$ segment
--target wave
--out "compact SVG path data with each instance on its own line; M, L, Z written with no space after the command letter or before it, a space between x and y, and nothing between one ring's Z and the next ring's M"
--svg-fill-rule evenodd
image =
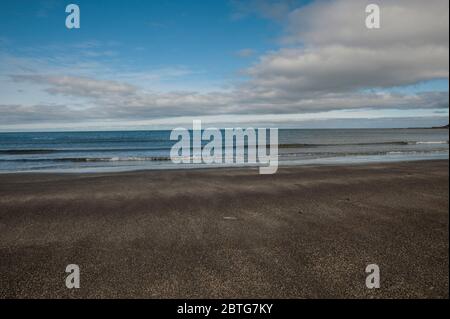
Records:
M120 157L98 158L93 157L89 158L69 158L57 159L57 161L83 162L111 162L132 161L171 161L170 157L160 157L156 156L152 157L144 156L146 157L131 156L129 157Z
M97 153L120 152L166 151L171 149L171 145L165 146L145 147L137 148L133 147L127 148L122 148L118 147L112 148L74 148L38 149L31 148L29 149L0 149L0 155L34 155L43 154L66 153L74 153L93 152ZM282 149L297 148L312 148L336 146L365 146L388 145L395 145L399 146L404 145L438 145L449 144L449 141L442 140L440 141L401 141L379 142L355 143L335 143L337 144L329 143L320 144L298 143L289 143L279 144L278 148ZM265 146L269 148L270 144ZM249 147L245 144L245 148Z
M313 147L336 146L363 146L386 145L408 145L431 144L449 144L449 141L394 141L390 142L379 142L357 143L340 143L332 144L334 143L322 144L309 144L295 143L279 144L278 148L298 148ZM268 148L271 145L267 145Z
M51 140L55 140L55 138L45 137L35 137L31 139L34 140L47 140L45 141Z
M86 157L64 158L53 158L55 159L47 158L34 158L16 159L6 160L0 159L0 162L75 162L111 162L134 161L171 161L170 157L157 157L159 156L151 157L144 157L132 156L130 157L108 157L104 158L94 157Z
M58 152L58 150L48 149L9 149L5 150L0 150L0 154L11 155L25 155L30 154L28 155L37 154L49 154Z
M158 147L136 148L97 148L75 149L0 149L0 154L9 155L28 155L41 154L64 153L73 153L92 152L96 152L100 153L105 152L123 152L146 151L161 151L168 150L172 149L168 146L166 147Z
M63 162L84 163L107 162L136 162L149 161L153 162L162 161L171 161L172 159L167 156L127 156L121 157L115 156L117 157L75 157L53 158L31 158L9 159L0 159L0 162ZM442 150L431 150L427 151L380 151L358 152L324 152L302 153L293 152L287 153L279 154L280 159L285 158L296 157L294 158L303 157L313 158L336 157L361 156L372 156L376 155L380 156L387 155L402 155L423 154L442 153ZM192 160L195 156L188 156L188 158Z
M438 154L448 152L448 150L407 150L403 151L381 151L349 152L307 152L309 153L295 152L283 153L279 154L280 158L300 158L298 157L307 158L315 158L334 157L369 156L375 156L398 155L417 155L424 154L422 155L431 154Z
M414 144L449 144L449 142L447 141L419 141Z

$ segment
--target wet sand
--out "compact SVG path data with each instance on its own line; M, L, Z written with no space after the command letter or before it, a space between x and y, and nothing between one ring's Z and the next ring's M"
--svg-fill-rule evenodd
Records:
M135 172L104 174L0 174L0 298L116 298L354 298L448 298L448 207L448 161L423 161L419 162L339 166L293 167L281 168L276 175L259 175L256 169L226 169ZM365 267L373 262L380 266L382 288L369 290L365 285ZM69 290L65 286L65 266L74 263L81 267L81 288Z

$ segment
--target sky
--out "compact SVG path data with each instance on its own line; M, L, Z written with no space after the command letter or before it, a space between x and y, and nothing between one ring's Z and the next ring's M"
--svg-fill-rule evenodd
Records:
M380 10L380 29L368 29L365 24L367 4L376 1L350 0L303 1L297 0L197 0L130 0L126 1L112 0L5 0L0 3L0 131L109 130L166 129L192 125L192 120L199 119L206 125L218 127L341 128L403 127L436 126L448 124L449 92L449 2L445 0L377 0ZM65 8L72 2L80 7L80 29L68 29L65 24L66 16Z

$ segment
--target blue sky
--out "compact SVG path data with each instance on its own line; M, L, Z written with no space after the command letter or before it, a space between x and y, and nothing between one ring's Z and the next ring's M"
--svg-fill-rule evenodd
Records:
M378 32L368 32L364 25L364 1L278 1L262 0L232 1L228 0L128 1L85 0L73 1L81 10L81 28L69 30L65 27L66 7L70 2L57 0L17 1L2 1L0 15L0 130L145 129L167 128L200 119L218 126L263 124L284 127L309 127L319 119L328 127L365 125L384 126L435 125L447 124L448 120L448 1L435 0L426 5L399 0L388 2L381 1L382 27ZM394 19L395 7L403 7L405 15ZM415 26L407 21L421 17Z
M58 50L74 51L71 46L79 46L78 50L86 52L90 49L99 51L95 61L114 64L117 68L131 70L177 68L190 70L189 82L181 81L186 86L221 85L231 78L238 76L238 71L248 65L255 56L244 59L238 56L239 51L248 48L255 52L263 53L277 48L277 36L281 33L279 22L272 20L259 18L256 14L243 18L235 18L236 9L230 1L194 1L190 0L172 1L145 1L139 0L123 1L113 0L77 1L82 13L82 27L78 30L69 31L64 26L66 16L65 7L69 2L56 0L38 1L6 1L0 14L3 36L12 42L9 49L13 52L40 56L51 55ZM46 45L58 47L31 53L26 51Z

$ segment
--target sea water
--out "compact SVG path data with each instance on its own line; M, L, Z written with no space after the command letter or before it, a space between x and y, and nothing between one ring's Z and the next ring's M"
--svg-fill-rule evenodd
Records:
M212 164L173 164L170 159L170 149L177 141L170 141L170 131L109 131L107 132L54 132L0 133L0 172L91 172L151 169L196 168L219 166ZM279 129L279 165L343 164L373 162L449 159L448 129Z

